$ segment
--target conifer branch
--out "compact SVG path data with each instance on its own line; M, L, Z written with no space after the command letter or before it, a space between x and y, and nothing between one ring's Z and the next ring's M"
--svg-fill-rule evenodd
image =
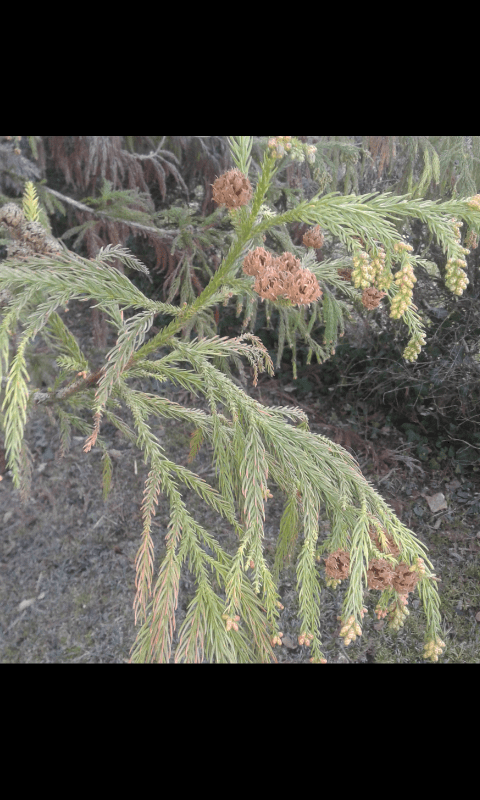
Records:
M50 188L45 186L44 191L61 201L92 217L107 219L118 219L111 215L108 211L95 209L81 202ZM162 238L168 238L179 233L179 231L174 229L164 229L146 225L142 223L132 220L122 220L131 228L158 236Z
M417 585L427 618L425 654L435 659L441 649L439 602L434 573L424 548L364 478L356 461L340 446L308 430L308 421L301 409L263 406L236 385L228 373L230 358L240 366L246 358L252 367L254 384L260 372L273 373L273 363L263 343L249 332L233 339L201 335L189 341L189 331L208 327L207 311L237 292L251 313L260 296L279 312L279 353L287 342L294 354L300 338L321 361L332 353L350 303L363 299L370 309L383 296L394 318L403 319L412 336L404 357L415 358L422 344L423 322L411 300L417 260L398 232L398 223L412 217L423 220L448 256L447 286L458 295L465 289L459 219L480 232L479 203L477 197L440 203L387 195L318 195L281 215L264 205L280 160L290 153L300 160L313 157L311 147L292 137L274 137L268 140L256 188L237 170L249 168L253 137L229 137L236 169L218 179L213 195L227 207L234 234L222 263L196 298L180 307L151 300L111 265L114 259L146 274L146 267L123 247L105 247L93 260L60 251L35 228L23 227L15 208L3 213L6 224L42 249L23 258L11 258L0 266L0 289L11 293L0 323L0 377L6 376L2 412L8 462L18 488L28 485L28 457L23 440L28 413L42 403L57 417L63 451L68 450L72 428L88 436L83 450L101 446L104 495L110 488L113 467L100 432L104 416L141 450L149 470L142 502L143 529L136 559L135 620L140 626L131 661L186 661L249 662L274 660L274 647L280 643L278 575L287 561L295 560L301 629L299 643L311 648L313 661L323 661L320 626L321 560L325 553L325 576L335 584L349 578L343 609L341 635L347 644L360 634L371 563L381 557L392 572L379 602L378 614L390 609L392 627L402 624L407 596ZM73 299L92 301L107 315L118 336L101 368L94 370L56 311ZM190 468L170 461L149 423L155 418L180 420L192 428L189 464L204 442L212 447L217 486L208 484ZM235 553L229 554L193 517L182 498L181 489L188 488L230 525L239 542ZM307 235L303 260L288 251L278 261L261 246L263 234L295 221L317 226ZM28 370L28 344L40 333L56 353L57 378L46 393L31 388ZM160 396L131 388L130 381L137 377L171 381L206 399L209 412L185 408ZM322 236L320 227L340 239L351 262L353 287L340 279L338 261L316 263L314 251ZM264 546L264 524L274 486L285 496L277 549L272 565ZM167 498L171 512L164 554L159 565L152 528L160 493ZM187 568L194 578L195 591L178 632L177 615L181 571ZM438 165L428 147L425 156L425 178L438 175ZM330 533L319 542L319 514L324 507L330 520ZM173 318L147 341L158 315ZM314 339L313 327L320 319L325 329L323 346ZM12 356L11 337L19 325L23 328ZM77 410L88 409L94 422L89 427ZM282 246L290 241L283 227L276 238ZM126 408L131 426L115 412ZM34 213L33 194L25 206L28 213ZM125 321L123 312L129 308L135 313ZM191 246L186 230L181 241ZM111 188L105 184L102 203Z

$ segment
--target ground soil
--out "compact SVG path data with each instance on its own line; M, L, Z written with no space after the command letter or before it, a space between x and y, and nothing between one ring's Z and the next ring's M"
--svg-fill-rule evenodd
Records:
M135 557L140 543L142 490L147 471L140 452L124 441L113 426L101 428L114 463L112 491L107 501L103 501L99 450L83 453L84 437L74 437L69 453L59 458L59 435L46 414L39 413L28 424L27 437L33 457L32 493L24 505L3 462L0 442L0 625L0 663L127 663L136 633L132 608L135 592ZM294 387L263 376L255 390L250 383L249 392L267 405L303 405L311 421L311 429L345 445L359 461L365 476L427 547L440 581L444 634L447 647L443 662L480 663L480 474L455 475L453 463L436 472L416 459L396 429L382 423L381 415L373 419L350 400L332 401L312 395L299 402ZM369 612L362 639L345 649L337 633L343 594L341 588L334 592L325 588L322 594L322 632L325 652L330 663L422 663L424 620L418 599L411 599L412 615L398 636L392 636L374 616L375 596L365 598ZM279 662L308 663L309 651L298 644L299 625L296 615L295 574L288 569L280 583L284 645L278 652ZM172 421L167 426L153 425L171 457L186 464L190 431ZM90 312L82 303L72 303L65 319L95 359ZM185 494L190 508L227 549L236 546L232 534L195 497ZM266 551L272 553L282 511L281 496L273 495L265 528ZM157 553L161 554L168 521L168 505L160 501L154 525ZM209 451L201 450L194 468L206 481L214 480ZM193 588L188 575L182 579L178 620L183 616ZM194 405L190 396L164 384L160 390L181 403ZM436 512L430 499L441 492L447 505Z

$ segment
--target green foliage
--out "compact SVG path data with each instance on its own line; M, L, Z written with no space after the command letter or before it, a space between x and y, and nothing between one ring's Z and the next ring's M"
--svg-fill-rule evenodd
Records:
M46 202L46 207L40 201L37 188L31 181L26 181L22 201L22 206L24 215L27 222L39 222L50 235L51 233L51 228L46 208L52 211L52 203Z
M39 203L37 193L34 185L31 181L26 181L23 199L23 210L26 220L29 221L35 222L39 220Z
M434 199L456 196L467 196L476 194L480 188L480 137L456 136L401 136L379 137L362 137L362 158L358 166L358 179L360 183L374 179L375 173L378 180L390 184L396 193L408 192L415 196L430 197ZM350 141L355 137L342 137Z
M480 211L466 198L438 203L409 196L317 194L282 213L268 205L269 190L283 163L267 144L250 206L218 213L232 229L225 254L206 286L187 294L181 306L152 300L111 265L116 261L128 269L147 274L145 265L122 245L103 247L95 258L84 258L69 252L8 260L0 266L0 289L10 297L0 320L0 378L6 378L2 409L6 451L15 486L25 493L29 472L23 439L27 418L45 406L57 421L64 451L68 449L72 429L86 435L85 453L99 445L103 450L104 495L108 495L112 474L111 460L99 431L105 418L140 449L149 468L142 505L143 530L136 560L135 618L140 627L132 653L133 662L170 661L254 662L271 660L280 637L278 578L285 564L295 558L301 636L311 647L313 661L323 661L320 630L321 556L340 549L350 554L349 584L342 610L344 636L349 643L361 624L369 563L380 556L419 573L418 591L426 614L425 639L429 658L441 651L439 602L433 570L422 544L399 520L361 474L359 467L347 452L324 437L310 433L306 416L297 408L265 407L247 395L230 377L230 364L249 360L256 381L259 372L273 373L273 363L261 340L250 332L234 338L218 338L209 324L216 307L237 296L252 320L259 300L252 280L241 272L245 255L272 233L288 244L288 223L319 225L345 247L345 258L318 263L312 250L300 249L302 268L313 273L322 288L323 297L311 307L294 307L289 300L266 301L279 318L279 353L287 341L294 357L298 340L322 361L329 356L344 328L344 316L362 294L338 276L338 268L352 267L352 260L364 251L370 268L384 252L387 305L403 290L394 270L407 262L414 271L421 259L406 253L399 227L412 217L423 221L448 258L460 262L464 253L454 220L464 220L473 231L480 232ZM100 369L95 371L56 311L73 299L94 301L116 332L116 341ZM149 423L156 418L181 420L192 430L191 463L204 443L211 447L217 486L210 485L189 468L171 461ZM148 206L139 195L116 191L106 179L99 198L88 200L91 206L113 218L144 224ZM239 544L234 554L225 552L214 536L193 517L181 496L182 487L191 489L235 531ZM57 374L47 392L32 386L27 359L28 345L40 335L55 355ZM206 399L210 413L188 408L136 388L135 379L168 380ZM272 487L281 491L285 504L273 565L264 549L264 524ZM152 524L160 494L168 500L170 512L165 555L158 566ZM181 570L190 570L197 587L179 631L175 629ZM196 246L188 215L171 210L179 229L174 247L193 252ZM247 169L253 150L253 137L229 137L234 163ZM401 317L415 347L425 334L422 319L413 305L407 305ZM398 549L398 558L378 549L370 531L389 538ZM319 542L319 514L327 514L331 532ZM323 324L323 347L311 335L315 323ZM220 244L204 225L202 245ZM381 603L397 602L395 593L388 589ZM158 318L171 320L154 333ZM353 165L353 151L340 142ZM395 621L406 614L397 606ZM303 152L295 140L294 157ZM203 328L209 335L190 336ZM90 415L89 428L80 412ZM19 328L15 346L10 339Z
M247 175L250 173L251 161L251 156L253 144L253 136L247 136L235 137L233 136L228 138L233 161L235 165L243 174Z

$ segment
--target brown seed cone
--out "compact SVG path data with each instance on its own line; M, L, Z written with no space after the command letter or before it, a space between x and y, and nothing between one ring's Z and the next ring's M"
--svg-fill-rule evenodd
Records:
M254 287L255 292L264 299L275 301L281 296L285 295L285 281L282 275L273 267L269 267L262 273L257 275Z
M279 257L274 259L274 266L277 270L293 274L302 269L301 261L297 258L291 253L287 251L283 253L283 255Z
M213 184L213 200L220 205L224 205L230 209L235 209L247 205L250 201L253 195L253 190L250 182L246 176L236 168L220 176Z
M247 255L244 261L243 268L244 273L257 277L253 288L262 298L274 301L281 297L286 297L296 304L301 305L307 305L319 299L323 294L314 275L310 270L302 268L301 261L290 252L286 252L280 257L275 258L263 248L259 247Z
M287 295L292 302L298 305L307 305L319 299L322 295L316 276L309 269L301 269L296 272L287 276L286 285L286 291Z
M47 233L43 227L39 222L33 222L31 221L26 223L24 230L23 236L26 243L33 251L37 253L44 252L46 244Z
M370 589L379 590L383 590L392 585L393 573L394 575L391 565L386 560L380 559L375 559L370 562L367 572L367 584Z
M399 595L406 595L409 593L414 591L415 587L419 580L419 575L415 572L411 572L408 565L404 563L397 565L392 581L392 586Z
M22 242L13 241L7 245L7 257L10 259L26 259L32 256L32 251L30 247Z
M243 262L243 272L247 275L252 276L256 276L264 273L267 268L272 267L274 261L273 257L268 251L261 247L257 247L256 249L248 253Z
M400 554L400 550L394 542L392 538L388 535L384 529L382 529L386 539L387 545L386 549L382 546L380 538L378 532L374 526L372 525L369 530L369 535L373 543L377 549L381 552L386 552L392 555L397 556Z
M344 269L340 269L339 271L338 269L338 274L343 280L347 281L351 281L352 274L353 270Z
M52 236L47 233L44 242L44 254L51 255L58 253L62 253L62 248L59 244L57 240Z
M378 290L373 287L371 287L364 290L362 297L362 303L367 309L372 310L380 305L381 300L387 293Z
M316 227L311 229L304 234L303 238L303 242L305 246L309 248L320 249L323 247L324 241L324 237L319 224Z
M348 552L342 550L338 550L333 553L332 552L326 560L325 558L325 570L327 575L335 580L342 580L349 576L350 562L350 556Z
M0 208L0 224L2 224L10 230L15 239L22 238L22 232L26 222L22 209L18 206L12 203L7 203Z
M54 237L50 236L39 222L30 221L25 224L22 229L21 246L28 251L27 254L36 255L47 255L62 252L62 249Z

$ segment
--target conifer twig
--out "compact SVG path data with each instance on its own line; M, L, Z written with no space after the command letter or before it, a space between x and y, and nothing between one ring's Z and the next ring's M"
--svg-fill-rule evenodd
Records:
M107 213L109 212L94 209L84 204L57 191L45 186L43 189L56 197L60 200L82 212L95 217L99 217L108 219L112 219L118 222L118 218L113 218ZM177 235L180 231L177 229L163 229L144 225L140 223L130 220L120 220L125 224L132 228L140 230L166 238Z
M447 254L447 286L459 296L466 287L459 218L480 232L480 197L437 204L408 197L318 195L279 216L267 207L268 192L279 161L289 154L300 161L314 158L313 148L290 136L269 138L256 188L238 168L249 165L253 137L230 137L236 168L219 177L212 188L215 201L227 208L234 236L220 265L198 297L180 307L151 300L110 264L114 260L145 273L146 267L125 248L108 246L91 260L46 246L44 233L36 222L26 222L15 205L0 209L0 220L29 244L26 261L12 258L0 266L0 290L11 293L0 320L0 378L7 375L2 420L7 458L16 488L23 489L30 469L23 436L31 406L46 404L58 420L62 449L67 449L72 429L87 435L84 451L103 447L104 497L109 493L112 463L100 434L102 415L142 451L148 470L142 505L143 530L136 560L135 618L140 626L131 661L211 661L232 663L275 660L274 646L281 646L279 573L287 559L295 556L300 626L299 645L311 648L312 661L324 664L320 628L320 597L323 580L333 587L348 579L339 632L346 646L363 633L365 589L382 590L376 610L378 619L388 616L390 629L399 630L408 615L408 595L417 587L426 614L425 657L436 661L443 648L439 599L433 567L420 540L406 528L362 474L356 461L340 446L310 431L306 415L298 408L265 407L237 386L227 371L229 358L240 364L244 355L252 365L255 383L259 372L274 372L268 349L250 332L234 339L202 336L190 342L188 334L210 308L236 294L248 300L250 310L258 297L276 306L280 317L279 340L294 349L302 337L318 355L333 350L345 309L332 290L341 292L342 284L331 263L317 264L313 250L323 241L322 227L341 240L352 259L351 281L361 294L350 289L344 295L373 310L383 298L390 303L393 318L403 319L413 336L404 356L414 359L424 344L422 322L412 302L416 260L393 223L414 215L425 221ZM92 300L108 315L118 334L102 368L90 371L85 355L56 312L71 299ZM179 420L193 428L189 463L205 441L212 449L217 485L210 485L188 467L170 460L150 420ZM28 369L28 345L39 334L56 353L57 376L50 392L31 391ZM189 488L231 527L239 542L232 555L194 517L180 490ZM276 258L263 247L266 232L292 221L315 225L303 239L306 251L302 260L290 251ZM205 398L210 413L186 408L147 391L131 387L129 377L171 381ZM265 548L264 525L273 486L281 490L285 503L273 567ZM166 554L156 569L152 526L160 494L169 502ZM183 570L194 576L195 591L178 632L176 616ZM311 329L318 314L325 328L324 349L316 345ZM174 318L145 342L159 314ZM323 508L331 529L321 542L319 518ZM115 411L120 405L131 416L131 427ZM107 216L82 205L73 201L80 211ZM34 199L30 191L24 201L34 213ZM19 326L22 330L14 348L10 339ZM78 410L87 410L94 423L85 422ZM123 318L126 308L134 310L130 319ZM289 243L284 230L278 241Z

